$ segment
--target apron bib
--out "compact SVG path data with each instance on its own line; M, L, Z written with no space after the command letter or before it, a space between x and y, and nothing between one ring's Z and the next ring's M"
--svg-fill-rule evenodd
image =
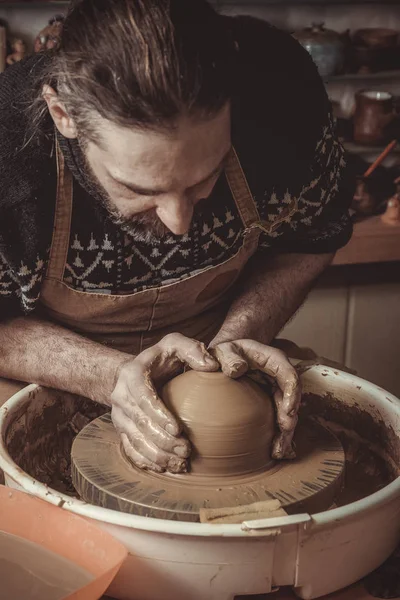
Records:
M219 265L208 267L181 281L130 294L116 295L77 291L69 287L63 280L70 239L70 231L73 202L73 177L65 164L62 152L57 148L57 160L58 178L54 228L48 268L41 290L40 303L41 315L80 334L119 350L135 355L157 342L168 333L175 332L209 343L221 327L230 303L232 287L237 280L245 265L256 251L261 231L270 231L290 216L296 207L291 206L272 223L262 223L235 150L232 149L225 172L229 186L245 229L241 247L235 255Z

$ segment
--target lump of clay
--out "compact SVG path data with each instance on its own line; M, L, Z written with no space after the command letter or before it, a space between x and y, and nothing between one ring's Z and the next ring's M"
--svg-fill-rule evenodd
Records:
M271 397L249 378L245 377L235 380L228 377L221 373L206 373L189 371L173 379L163 388L161 395L167 407L182 423L185 432L192 444L191 473L210 476L242 475L264 469L271 463L270 450L275 431L275 414Z

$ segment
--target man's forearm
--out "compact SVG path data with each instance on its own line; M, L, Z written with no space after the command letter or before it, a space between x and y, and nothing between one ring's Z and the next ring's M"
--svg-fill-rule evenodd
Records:
M286 254L273 257L260 266L260 256L253 258L241 282L239 293L230 308L221 329L210 345L214 346L225 341L232 341L236 339L253 339L265 344L270 344L286 323L294 314L303 302L315 281L331 262L334 254L313 255L295 254Z
M0 324L0 376L30 383L34 383L82 395L104 404L109 404L109 398L115 385L120 366L132 357L123 353L105 347L63 328L46 321L27 317L21 317Z

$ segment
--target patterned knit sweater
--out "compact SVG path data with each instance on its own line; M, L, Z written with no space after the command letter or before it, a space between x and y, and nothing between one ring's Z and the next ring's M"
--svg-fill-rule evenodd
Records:
M261 261L272 252L326 253L334 251L348 242L352 230L348 212L353 190L353 183L342 148L336 138L329 102L322 82L307 52L290 36L260 21L246 17L229 18L235 29L239 55L235 96L232 100L232 132L234 144L262 219L268 221L275 220L295 196L298 200L298 211L271 234L262 234L259 251ZM65 283L74 289L115 294L131 293L186 278L206 267L219 264L233 255L242 243L243 226L223 174L219 180L206 207L195 216L189 232L183 236L169 235L165 238L146 243L125 234L112 223L93 195L84 171L83 162L76 144L61 137L60 143L66 162L74 176L74 200L69 249L64 276ZM0 318L33 312L39 305L41 284L47 265L52 237L56 191L55 135L50 115L45 119L40 130L33 137L29 135L29 107L37 90L37 76L50 57L36 55L8 69L0 78Z

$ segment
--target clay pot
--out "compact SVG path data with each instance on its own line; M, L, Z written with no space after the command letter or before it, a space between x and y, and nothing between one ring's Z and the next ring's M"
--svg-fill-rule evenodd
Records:
M162 390L161 395L167 407L180 421L192 445L191 469L193 473L206 476L241 475L266 468L271 462L270 449L275 432L275 416L272 399L256 383L245 376L236 381L220 373L205 373L189 371L171 380Z
M394 98L390 93L382 91L361 91L356 94L356 104L353 122L354 124L354 141L361 144L370 145L379 145L388 142L388 136L387 129L396 117Z
M385 213L383 214L381 218L384 223L391 225L400 226L400 194L397 194L390 199L389 199Z
M353 197L351 208L359 215L365 216L369 216L373 215L376 209L378 203L376 199L369 189L367 180L366 180L361 176L356 178L356 188L355 193Z
M353 39L356 45L363 45L370 48L395 48L398 42L399 32L395 30L382 28L365 28L354 32Z
M381 218L384 223L390 225L400 226L400 177L395 180L396 189L396 193L387 201L386 209L384 213Z
M397 31L391 29L375 28L369 28L367 29L361 29L355 32L352 37L351 62L351 69L360 73L378 72L384 70L397 69L399 65L399 48L398 43L399 35Z
M48 25L43 29L40 32L36 37L34 44L34 52L36 53L56 48L59 44L63 26L64 19L64 15L55 15L51 20L50 18Z
M317 67L319 72L322 77L327 77L335 73L340 70L344 62L345 54L345 45L341 35L332 30L325 29L323 24L313 24L311 27L294 33L293 35L311 55Z

